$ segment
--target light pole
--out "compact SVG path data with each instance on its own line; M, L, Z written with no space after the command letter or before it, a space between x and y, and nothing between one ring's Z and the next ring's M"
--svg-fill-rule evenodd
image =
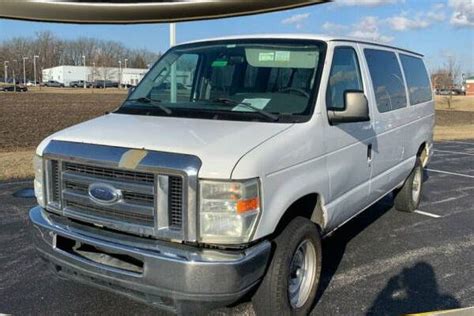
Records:
M118 61L119 65L119 88L122 88L122 61L120 60Z
M23 60L23 84L26 85L26 74L25 61L29 59L28 57L24 57L22 58Z
M14 92L16 92L16 79L15 68L16 68L18 64L17 60L13 60L14 64L14 66L12 68L13 84L14 88Z
M96 65L94 61L92 64L92 71L91 76L92 82L91 89L92 93L94 93L95 83L95 67Z
M39 55L34 55L33 59L34 71L34 85L36 88L37 84L37 80L36 67L36 59L39 58Z
M8 65L9 61L4 61L4 79L6 85L7 83L8 67Z
M128 59L124 59L124 67L126 70L127 66Z
M170 100L172 103L176 103L177 99L176 72L176 63L171 64L171 85L170 94L171 92ZM170 47L172 47L176 45L176 23L171 23L170 26Z
M83 61L84 71L84 79L83 88L86 89L87 85L87 75L86 62L86 58L84 54L82 57Z

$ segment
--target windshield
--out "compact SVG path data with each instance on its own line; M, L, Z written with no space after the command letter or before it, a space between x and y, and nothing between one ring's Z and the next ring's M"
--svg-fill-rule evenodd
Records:
M314 95L318 85L325 46L323 43L311 41L258 40L260 41L232 41L203 43L180 46L172 49L156 63L137 87L129 96L118 113L232 120L290 122L306 121L312 112L315 101Z

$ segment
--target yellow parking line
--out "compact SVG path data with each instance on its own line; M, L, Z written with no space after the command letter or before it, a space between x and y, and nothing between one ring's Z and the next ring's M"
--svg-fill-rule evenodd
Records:
M474 315L474 307L470 307L466 308L462 308L458 309L446 310L437 311L420 313L406 314L406 316L435 316L439 315L466 316L470 316Z

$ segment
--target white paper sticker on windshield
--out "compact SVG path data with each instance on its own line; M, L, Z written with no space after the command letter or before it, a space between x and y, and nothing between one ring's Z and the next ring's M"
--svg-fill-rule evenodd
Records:
M273 52L262 52L260 53L259 54L259 61L262 62L267 62L274 61L275 59L275 53Z
M241 102L243 103L247 103L258 109L263 110L271 100L272 99L259 98L255 98L253 99L245 99ZM244 105L239 105L235 107L234 106L233 111L234 111L255 112L251 108Z
M275 61L280 62L289 62L290 60L290 51L276 51L275 56Z

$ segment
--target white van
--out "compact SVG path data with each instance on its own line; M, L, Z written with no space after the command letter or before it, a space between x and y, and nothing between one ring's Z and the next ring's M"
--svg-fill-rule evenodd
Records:
M392 191L397 210L413 212L420 202L424 169L431 155L434 118L434 104L429 77L421 55L410 51L376 43L346 38L302 35L266 35L215 39L184 44L170 49L152 68L123 104L114 112L67 129L47 138L37 149L35 188L39 206L30 211L37 249L59 275L127 295L175 313L196 313L231 304L251 295L257 315L307 315L314 303L321 267L321 239Z

